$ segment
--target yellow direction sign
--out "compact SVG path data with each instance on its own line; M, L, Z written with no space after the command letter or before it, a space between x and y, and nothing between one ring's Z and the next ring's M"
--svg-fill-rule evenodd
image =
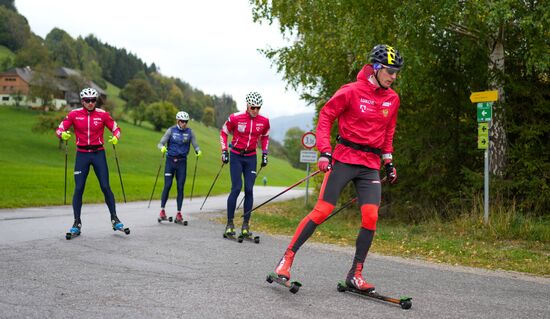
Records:
M472 103L483 102L493 102L498 100L498 93L497 89L496 90L491 91L472 92L470 99Z

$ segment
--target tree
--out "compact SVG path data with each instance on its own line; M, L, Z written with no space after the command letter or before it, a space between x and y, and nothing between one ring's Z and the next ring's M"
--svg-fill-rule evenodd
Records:
M401 183L392 188L401 202L418 211L423 211L420 205L444 208L441 215L452 214L452 206L459 207L465 196L479 191L483 159L482 153L475 148L476 131L475 110L468 98L471 92L498 88L501 98L494 108L491 149L493 156L490 170L500 178L494 179L498 190L513 194L525 211L537 210L539 215L550 210L550 200L540 200L540 194L550 194L547 177L533 178L533 171L542 171L549 166L547 155L543 161L526 159L522 155L537 150L543 154L550 154L550 146L543 141L548 135L548 123L550 116L546 101L549 95L550 39L547 32L550 28L550 1L417 1L404 4L397 1L328 1L255 0L253 12L256 21L279 22L282 34L293 41L288 47L262 50L272 60L290 86L304 89L303 98L319 107L344 83L354 81L356 73L367 60L366 55L375 44L386 43L396 46L405 58L405 66L395 87L402 99L397 131L394 141L396 163L402 174ZM518 109L534 109L537 116L518 116ZM525 187L526 184L536 185L534 189Z
M301 141L302 137L305 132L298 127L294 127L287 130L283 143L285 150L286 156L293 167L301 169L305 169L305 164L300 163L300 152L303 148Z
M79 69L80 67L76 45L75 40L66 32L58 28L55 28L50 31L46 37L45 42L46 45L52 54L52 57L56 65L70 68Z
M231 114L237 111L236 103L230 95L222 94L222 97L214 96L213 101L214 101L215 117L215 121L216 127L221 127L225 122L229 116Z
M0 0L0 7L4 7L12 11L17 12L17 10L14 3L14 0Z
M142 78L136 78L128 82L128 83L119 93L120 97L127 101L125 109L131 113L135 125L141 123L143 118L143 108L139 105L145 104L149 104L157 100L156 94L147 80Z
M148 121L152 123L156 131L160 131L164 128L170 127L173 123L178 110L175 105L169 102L162 101L153 103L147 106L145 111L145 115Z
M214 108L210 107L206 107L204 110L202 121L203 124L211 127L215 125L215 112Z
M16 67L24 67L29 66L32 68L39 66L48 66L52 64L48 48L44 45L39 37L33 36L32 35L21 49L17 51L14 63Z
M16 51L23 47L28 38L30 38L31 34L30 28L26 19L26 18L19 14L14 10L9 9L3 3L0 7L0 44L5 46L11 50Z

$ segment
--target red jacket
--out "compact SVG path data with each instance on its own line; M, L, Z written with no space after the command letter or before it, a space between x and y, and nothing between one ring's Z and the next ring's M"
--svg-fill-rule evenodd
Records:
M103 135L105 126L112 132L115 137L120 138L120 129L117 124L112 118L108 112L102 109L96 108L90 112L86 108L82 107L71 111L60 124L56 131L57 136L61 138L61 133L68 130L73 126L76 139L76 143L77 147L96 146L100 146L104 144ZM95 150L88 150L80 148L76 148L79 152L92 152ZM103 150L103 146L96 149L99 150Z
M240 153L235 148L249 152L245 154L251 156L256 154L256 147L260 138L261 142L262 153L268 153L269 136L270 124L268 118L260 115L252 118L247 111L232 113L224 124L220 132L220 141L222 150L227 150L228 148L227 142L229 133L233 135L232 144L233 149L231 151L235 153Z
M359 144L381 149L382 154L391 154L393 150L393 138L395 130L400 100L396 92L390 88L386 89L378 87L368 81L368 77L374 72L371 64L366 64L358 74L356 82L349 83L341 87L325 105L320 112L316 133L317 139L317 147L319 151L331 153L330 133L333 122L338 119L338 134L346 140ZM343 163L363 165L373 169L380 169L381 159L377 154L354 149L338 143L332 153L333 158Z

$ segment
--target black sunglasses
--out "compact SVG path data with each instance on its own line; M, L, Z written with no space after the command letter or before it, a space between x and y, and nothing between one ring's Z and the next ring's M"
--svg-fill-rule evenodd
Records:
M253 110L258 110L262 107L253 106L250 106L250 109Z
M186 120L178 120L178 122L188 123L188 121Z
M97 101L97 99L95 98L83 98L82 100L86 103L96 103Z
M400 72L400 69L386 66L383 65L383 67L388 73L388 74L392 75Z

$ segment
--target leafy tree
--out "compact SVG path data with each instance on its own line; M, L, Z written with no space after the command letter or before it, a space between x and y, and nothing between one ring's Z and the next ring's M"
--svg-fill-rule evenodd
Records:
M237 111L236 103L230 95L222 94L222 97L214 96L215 119L216 127L221 127L225 122L229 116L231 114Z
M164 101L153 103L147 106L145 111L145 115L148 121L152 123L156 131L160 131L164 128L170 127L173 123L175 117L178 110L174 104Z
M49 51L47 47L43 45L41 38L35 36L31 36L25 44L21 49L17 51L14 63L16 67L24 67L29 66L32 68L39 66L48 66L52 64Z
M140 124L143 119L143 104L149 104L158 99L155 92L149 83L146 79L139 78L135 78L128 83L119 93L120 97L127 101L125 109L132 113L132 117L134 120L134 124Z
M293 88L303 88L305 99L319 107L344 83L354 81L358 71L367 61L367 53L376 43L387 43L396 46L405 58L405 66L395 87L402 99L397 131L394 142L396 163L401 176L400 183L392 188L394 204L421 213L426 206L440 208L442 216L449 216L475 193L482 191L483 153L475 148L476 132L475 107L468 99L471 92L497 88L500 97L494 108L491 145L491 170L498 178L493 178L495 189L514 198L525 212L547 215L550 210L550 191L548 175L535 173L548 170L550 149L548 137L550 114L546 102L549 96L550 38L547 31L550 27L550 2L546 1L414 1L405 5L397 1L329 1L255 0L253 13L256 21L279 22L282 34L293 40L288 47L263 50ZM525 157L536 152L543 156Z
M14 3L14 0L0 0L0 7L4 7L12 11L17 12L17 10Z
M29 97L33 99L40 99L42 104L41 106L46 110L58 91L56 85L55 77L51 69L43 69L39 68L34 70L32 78L30 82Z
M3 4L0 7L0 44L8 48L13 51L17 51L24 46L26 41L32 35L26 18L16 12L17 11L8 8Z
M283 144L285 149L286 156L293 167L303 169L304 169L306 164L300 163L300 152L303 148L301 141L302 136L305 132L298 127L293 127L288 129L285 135Z
M211 127L215 125L215 112L214 108L210 107L206 107L204 110L202 121L203 124Z
M80 68L78 57L77 48L75 40L66 32L58 28L55 28L50 31L46 37L45 42L46 45L52 54L52 57L56 65L76 69Z

